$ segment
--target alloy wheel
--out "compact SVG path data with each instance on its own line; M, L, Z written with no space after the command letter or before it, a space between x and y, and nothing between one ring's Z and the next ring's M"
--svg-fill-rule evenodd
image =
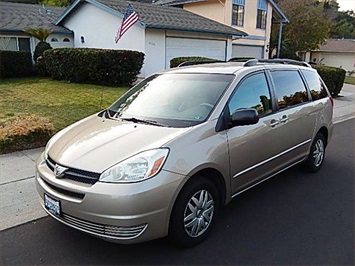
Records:
M315 147L313 153L314 165L317 167L321 165L323 160L325 151L324 148L324 144L322 140L320 139L319 138L315 144Z
M206 190L200 190L193 195L186 206L184 213L184 227L187 234L191 237L197 237L203 234L208 228L211 224L214 212L214 202L213 198L210 193Z

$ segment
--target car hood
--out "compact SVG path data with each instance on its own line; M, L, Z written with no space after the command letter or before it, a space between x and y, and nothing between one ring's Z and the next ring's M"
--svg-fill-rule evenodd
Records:
M189 130L189 128L176 128L162 127L151 125L140 124L124 121L120 121L102 118L96 115L94 115L78 122L59 132L50 141L47 147L48 155L57 163L63 166L99 173L100 173L115 164L125 159L142 151L161 147L169 141Z

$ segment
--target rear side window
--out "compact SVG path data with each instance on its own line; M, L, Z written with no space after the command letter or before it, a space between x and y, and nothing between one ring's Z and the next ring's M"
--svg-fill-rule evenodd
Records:
M309 100L306 88L298 71L290 70L283 70L281 71L271 71L271 75L273 79L275 87L275 91L279 108L280 109L286 108L292 106L305 102Z
M317 73L310 71L302 70L302 72L305 78L310 90L312 97L313 100L316 100L324 98L328 96L326 89L320 78Z

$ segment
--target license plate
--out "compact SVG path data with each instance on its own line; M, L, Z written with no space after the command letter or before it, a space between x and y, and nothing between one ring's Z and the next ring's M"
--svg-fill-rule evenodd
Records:
M60 201L56 200L45 194L44 195L44 204L46 209L53 214L57 216L60 216L61 211L60 208Z

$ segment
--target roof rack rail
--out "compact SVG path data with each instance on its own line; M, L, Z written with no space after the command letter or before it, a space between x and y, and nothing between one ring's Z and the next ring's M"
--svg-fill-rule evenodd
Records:
M225 61L213 60L209 61L186 61L178 65L178 67L190 66L195 65L205 64L214 63L225 63Z
M312 68L310 64L306 62L302 61L299 61L291 59L250 59L252 60L248 60L244 65L245 66L253 66L259 63L269 63L286 64L297 65L304 66Z

